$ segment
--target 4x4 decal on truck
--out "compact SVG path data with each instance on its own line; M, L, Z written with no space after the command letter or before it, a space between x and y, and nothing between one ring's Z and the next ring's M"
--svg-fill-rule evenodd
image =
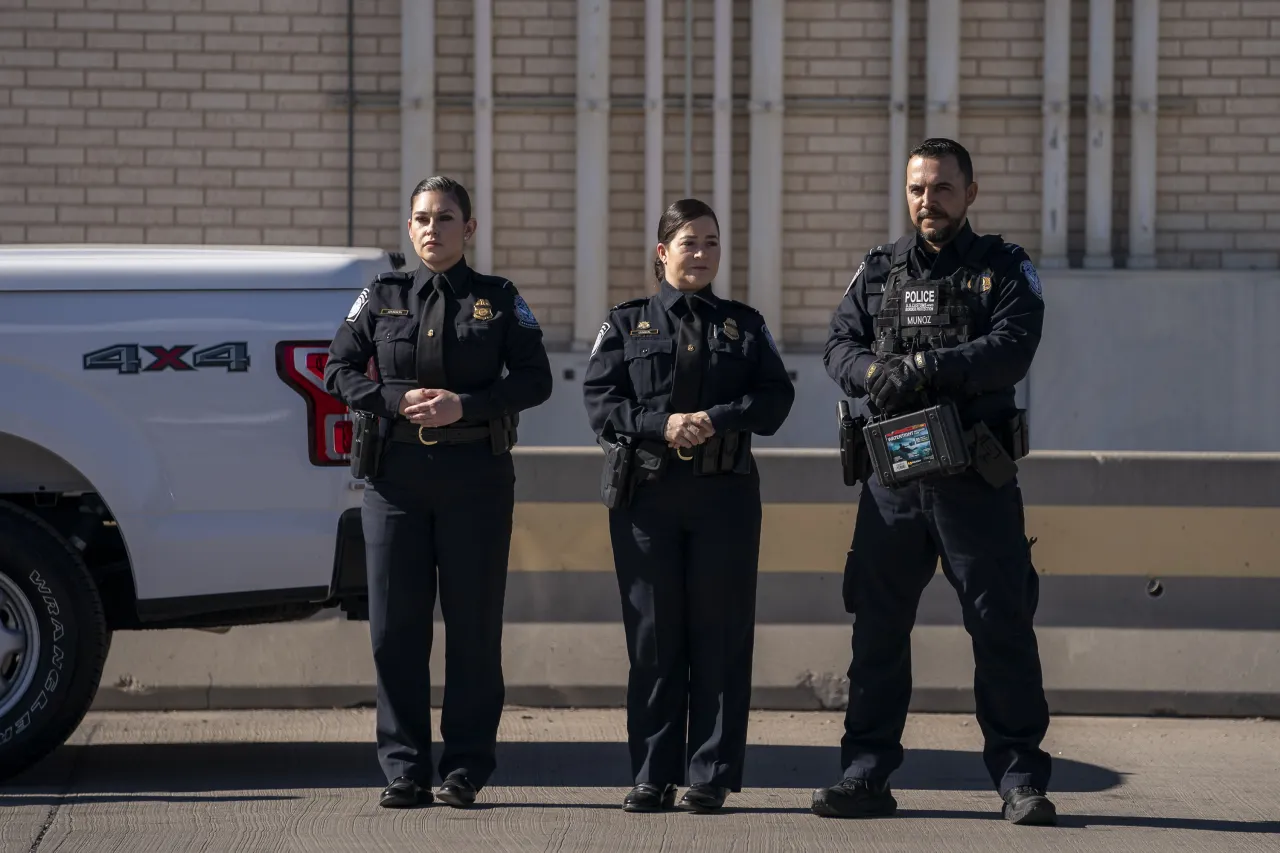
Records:
M224 368L229 372L247 372L250 365L247 342L228 342L200 349L191 354L191 363L184 361L184 356L193 349L193 345L182 345L169 347L132 344L117 344L87 353L83 357L84 370L113 370L122 374L137 374L141 372L159 372L169 368L178 371L189 371L201 368ZM149 365L142 366L141 349L155 358Z

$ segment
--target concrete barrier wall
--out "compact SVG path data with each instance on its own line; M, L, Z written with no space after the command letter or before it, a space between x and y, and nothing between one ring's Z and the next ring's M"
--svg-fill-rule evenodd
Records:
M1280 452L1280 341L1280 271L1102 271L1041 271L1046 301L1045 327L1042 342L1027 380L1019 388L1021 404L1029 408L1033 450L1179 451L1190 452ZM797 394L791 415L777 435L759 440L760 447L835 448L838 387L825 373L819 352L788 350L782 355L794 375ZM525 446L590 445L593 441L582 403L581 382L587 360L586 353L553 353L556 383L552 400L522 417L521 439Z
M1130 454L1036 453L1022 462L1020 478L1041 591L1037 623L1047 684L1055 711L1097 713L1280 714L1280 454ZM517 504L506 608L505 660L509 702L534 704L621 705L626 681L626 656L605 511L597 499L601 454L594 448L560 449L521 447L517 457ZM858 489L842 485L834 451L763 449L757 453L765 502L754 682L759 707L839 707L845 698L851 618L841 604L841 573L851 538ZM343 705L373 700L367 625L327 614L305 623L235 628L223 635L176 630L161 644L149 633L123 633L116 636L97 707L173 707ZM939 574L924 593L914 639L917 710L964 710L972 707L972 656L953 591ZM444 626L437 623L432 684L443 685Z

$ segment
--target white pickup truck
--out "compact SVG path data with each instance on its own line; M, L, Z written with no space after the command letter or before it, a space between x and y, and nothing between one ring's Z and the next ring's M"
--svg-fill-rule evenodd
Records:
M377 250L138 246L0 246L0 778L14 774L60 745L78 725L93 700L114 629L215 627L304 618L325 607L342 607L351 619L365 617L364 563L358 511L360 496L348 471L348 411L321 386L328 342L359 292L377 274L403 265L403 258Z

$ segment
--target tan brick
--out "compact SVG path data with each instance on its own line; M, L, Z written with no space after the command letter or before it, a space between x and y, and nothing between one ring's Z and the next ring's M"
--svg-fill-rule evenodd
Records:
M142 243L145 239L145 230L139 227L96 225L90 225L86 231L86 240L91 243Z
M1207 79L1184 79L1182 83L1182 94L1189 96L1198 96L1217 95L1226 96L1237 95L1239 88L1239 82L1234 79L1219 79L1209 78Z
M174 65L174 58L172 54L159 52L153 53L117 53L116 58L116 68L121 69L172 69Z
M232 31L237 32L278 33L287 33L290 29L290 17L279 15L269 15L257 14L255 15L235 15L232 20Z
M74 56L75 52L84 50L85 42L85 34L81 32L71 32L28 30L24 33L20 30L6 30L19 36L14 47L40 48L63 48L59 52L59 64L64 64L65 60Z

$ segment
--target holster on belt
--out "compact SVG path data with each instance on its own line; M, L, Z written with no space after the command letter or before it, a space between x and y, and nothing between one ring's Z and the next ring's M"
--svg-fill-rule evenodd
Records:
M375 414L356 410L352 415L353 426L350 456L350 471L353 478L364 479L378 476L381 468L381 452L383 444L381 432L381 419Z
M693 449L693 473L697 476L725 474L749 474L751 470L751 433L740 431L726 431L717 433Z
M497 456L509 451L517 443L518 433L519 413L512 413L489 421L490 436L493 455Z
M980 421L968 433L973 468L993 487L1000 487L1014 478L1019 470L1015 461L1029 454L1029 428L1025 410L1018 410L1016 414L1005 422L997 423L995 431L988 423Z
M861 415L853 417L850 410L849 401L841 399L838 404L839 447L843 481L846 486L854 486L860 480L865 481L872 471L873 467L863 428L866 426L866 418Z
M667 462L666 445L660 442L639 439L624 435L611 439L602 436L597 439L605 454L601 483L601 499L603 504L610 509L624 508L630 505L636 487L642 483L660 478Z

